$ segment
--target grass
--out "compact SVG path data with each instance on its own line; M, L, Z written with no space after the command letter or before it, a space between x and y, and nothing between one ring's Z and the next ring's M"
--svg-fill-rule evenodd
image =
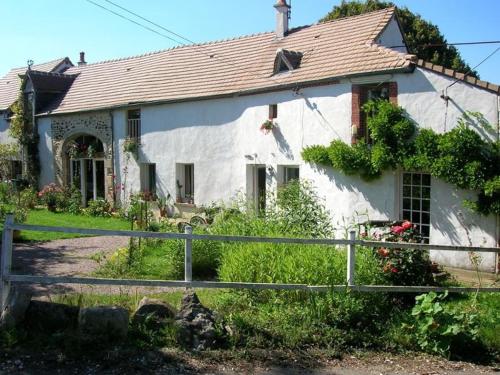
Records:
M37 225L56 226L103 229L116 230L128 230L131 226L126 220L119 218L113 218L95 217L79 215L75 215L61 212L50 212L45 209L35 209L29 211L27 220L25 224ZM22 230L20 240L23 241L46 241L70 238L85 237L81 234L77 234L56 232L26 231Z

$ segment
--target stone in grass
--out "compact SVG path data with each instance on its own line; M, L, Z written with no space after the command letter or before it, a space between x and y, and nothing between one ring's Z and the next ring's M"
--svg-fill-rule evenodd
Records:
M129 314L127 310L121 307L113 306L97 306L95 307L81 308L78 317L78 329L80 334L80 338L85 341L90 341L109 342L117 340L124 340L128 334Z
M176 317L175 323L177 340L180 345L186 349L198 351L216 347L219 336L216 328L215 319L213 312L201 304L196 293L192 291L187 291L184 296L181 303L181 307Z
M27 327L31 329L36 329L48 332L52 332L63 331L69 329L73 329L76 327L79 311L79 307L45 301L32 300L26 313L25 322Z
M177 311L171 305L161 300L145 297L141 299L131 321L135 325L144 325L149 328L154 329L159 329L166 325L169 321L175 317Z
M29 291L22 290L17 288L12 288L8 296L6 301L6 305L5 310L1 311L0 320L0 329L10 330L14 328L24 321L26 312L30 304L31 299L32 295Z

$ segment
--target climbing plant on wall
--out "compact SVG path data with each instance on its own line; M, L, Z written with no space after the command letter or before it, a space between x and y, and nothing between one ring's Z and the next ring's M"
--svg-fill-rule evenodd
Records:
M38 149L39 136L33 122L33 107L30 98L26 95L25 91L27 80L24 78L21 85L17 101L11 107L13 114L9 129L10 135L18 141L21 148L24 152L24 160L25 168L23 171L23 176L31 186L38 187L38 182L40 170L39 154Z
M380 177L384 171L400 168L406 170L416 170L429 173L433 176L454 185L458 188L478 191L477 201L464 203L469 207L482 214L500 213L500 141L492 141L480 136L471 124L480 124L485 131L493 130L481 114L467 111L459 120L457 126L450 131L439 134L430 129L418 128L408 117L402 108L386 101L370 101L362 108L367 114L367 126L371 136L371 144L360 141L351 146L340 140L333 140L328 147L315 145L304 148L302 152L303 159L308 162L332 167L348 175L358 175L365 180L373 180Z

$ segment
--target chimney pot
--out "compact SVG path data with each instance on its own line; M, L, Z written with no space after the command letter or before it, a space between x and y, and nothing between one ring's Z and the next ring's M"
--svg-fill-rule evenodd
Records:
M87 64L85 60L85 52L81 51L83 52L80 52L80 59L78 63L78 66L82 66Z
M284 37L288 31L288 27L289 13L291 7L287 4L286 0L278 0L274 6L277 12L276 15L276 37L279 39L285 38Z

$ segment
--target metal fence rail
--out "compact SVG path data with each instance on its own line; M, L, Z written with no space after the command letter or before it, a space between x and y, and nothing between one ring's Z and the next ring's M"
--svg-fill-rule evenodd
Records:
M357 240L354 230L349 233L349 239L322 239L280 238L192 234L192 227L186 227L185 233L168 233L74 228L19 224L14 223L13 215L7 215L2 237L0 272L0 282L1 304L3 310L10 288L11 284L21 283L28 284L72 284L164 287L217 288L285 290L299 290L316 292L352 290L362 292L405 292L409 293L434 291L465 292L500 292L500 287L449 287L413 286L357 285L355 281L356 246L395 248L409 248L423 251L432 250L476 252L491 252L500 253L500 248L492 247L472 247L375 241ZM11 270L14 230L23 230L72 233L91 235L109 235L141 238L178 239L185 240L184 281L129 279L116 279L61 276L40 276L12 274ZM192 281L192 240L207 240L216 241L316 245L347 246L347 276L345 285L317 285L269 283L199 281Z

